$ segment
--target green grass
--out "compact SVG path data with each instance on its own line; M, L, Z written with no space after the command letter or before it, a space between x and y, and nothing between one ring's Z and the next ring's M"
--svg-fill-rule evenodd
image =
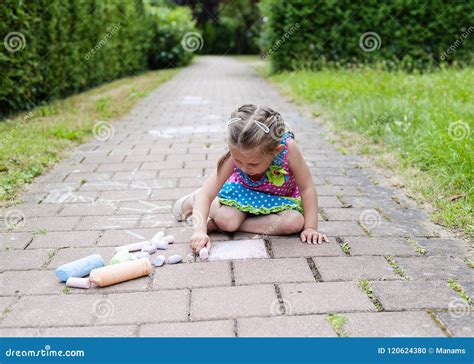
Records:
M473 305L472 300L457 281L453 279L449 279L448 282L448 287L449 287L459 294L459 296L463 299L470 305Z
M30 182L37 176L44 173L64 156L68 150L91 137L93 128L97 121L105 121L119 117L129 111L139 99L145 96L154 89L177 73L178 69L148 72L134 77L123 78L62 100L55 101L32 110L0 121L0 205L6 206L17 202L18 193L25 184Z
M365 292L368 297L374 304L378 311L383 311L383 307L381 303L376 297L373 291L373 288L368 280L363 279L359 279L358 283L360 288Z
M331 325L338 335L340 337L347 337L348 335L346 332L344 327L346 322L347 322L347 318L343 315L341 314L331 313L327 315L327 320Z
M390 170L402 179L409 193L420 202L429 205L433 221L469 235L472 239L474 231L474 197L473 193L474 167L473 139L474 135L474 104L471 99L474 92L474 68L458 69L444 69L424 74L410 74L399 71L390 72L378 69L365 67L352 69L327 69L319 71L304 71L269 74L267 67L260 62L259 71L298 103L303 104L316 116L323 115L323 119L331 119L329 123L337 140L342 144L340 148L343 153L355 152L369 156L376 165Z

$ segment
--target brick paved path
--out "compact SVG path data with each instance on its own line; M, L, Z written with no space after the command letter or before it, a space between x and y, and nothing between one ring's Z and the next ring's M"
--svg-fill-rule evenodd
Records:
M378 183L379 177L366 168L361 168L361 160L353 156L342 155L323 136L324 130L319 124L302 116L293 105L287 102L248 66L231 58L201 57L172 80L141 101L130 114L114 123L114 135L106 141L94 140L79 147L50 173L39 178L24 195L24 203L3 211L1 266L0 335L155 336L165 335L260 336L338 336L328 321L329 313L339 313L345 321L344 332L351 336L474 336L472 309L447 285L448 278L455 278L469 295L474 298L472 272L463 259L469 254L466 242L439 237L425 215L399 193ZM159 228L177 236L177 241L165 254L181 254L186 257L189 251L187 241L192 231L186 224L173 222L169 212L173 199L197 188L211 171L224 148L225 121L235 107L248 102L266 104L280 111L292 127L308 161L319 193L321 229L331 237L331 243L321 246L302 245L296 237L272 237L267 244L269 259L208 262L189 261L179 265L159 267L152 276L101 289L66 291L52 273L58 265L97 252L107 260L113 255L113 247L150 238ZM212 234L213 241L248 238L251 234ZM359 279L367 280L373 293L369 294L359 287ZM17 216L25 216L13 230L5 231L5 224L10 226Z

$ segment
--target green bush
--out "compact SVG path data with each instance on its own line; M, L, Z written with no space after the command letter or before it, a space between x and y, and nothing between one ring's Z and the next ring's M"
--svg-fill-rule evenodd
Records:
M273 71L298 69L302 67L319 68L328 63L337 64L383 62L389 67L401 67L406 69L427 68L444 63L471 64L474 41L474 14L468 2L461 0L442 1L438 0L408 0L376 1L324 0L316 2L312 0L262 0L260 5L262 14L266 20L261 37L262 56L270 58Z
M192 58L193 52L199 50L202 46L202 36L195 31L195 26L190 9L182 7L168 8L163 7L159 8L151 8L151 12L153 21L152 38L150 45L148 60L151 69L181 66L188 64Z
M138 73L150 68L179 66L188 63L193 54L180 49L180 31L187 31L194 27L189 13L182 9L177 9L170 12L164 7L162 12L150 6L146 9L142 0L119 1L113 0L41 0L25 2L21 0L5 0L0 9L0 37L5 41L1 44L0 63L1 74L0 85L0 117L18 111L32 108L55 98L66 96L114 79ZM157 62L163 57L168 61Z

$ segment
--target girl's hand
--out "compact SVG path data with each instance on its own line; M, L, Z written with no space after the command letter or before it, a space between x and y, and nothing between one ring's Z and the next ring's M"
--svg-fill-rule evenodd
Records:
M206 246L210 251L211 245L209 236L205 233L201 232L194 232L190 240L190 246L195 253L199 253L200 250Z
M315 229L311 228L306 228L301 232L300 237L302 242L306 242L309 244L321 244L324 242L329 242L327 236L320 233Z

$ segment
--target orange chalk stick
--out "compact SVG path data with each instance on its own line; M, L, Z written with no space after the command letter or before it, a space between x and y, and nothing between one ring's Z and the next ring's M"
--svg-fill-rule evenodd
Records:
M91 282L100 287L103 287L126 281L150 274L152 270L151 264L149 258L144 258L111 265L92 270L89 278Z

